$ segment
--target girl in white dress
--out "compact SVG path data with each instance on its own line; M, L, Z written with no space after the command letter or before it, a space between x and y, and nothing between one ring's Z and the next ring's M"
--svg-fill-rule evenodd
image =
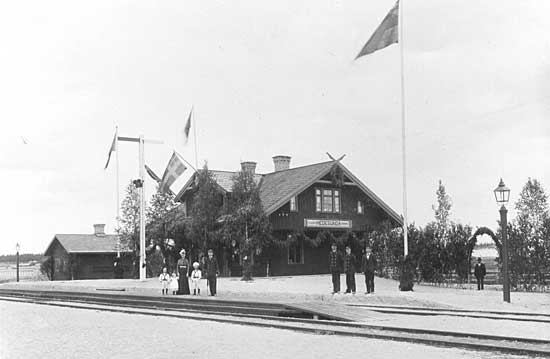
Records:
M169 286L171 290L173 295L176 295L179 288L178 282L179 278L177 276L176 272L173 272L172 275L170 283L170 286Z
M162 272L159 276L159 280L161 283L162 291L162 295L167 294L168 294L168 289L169 283L171 279L170 275L167 273L167 269L168 268L164 267Z

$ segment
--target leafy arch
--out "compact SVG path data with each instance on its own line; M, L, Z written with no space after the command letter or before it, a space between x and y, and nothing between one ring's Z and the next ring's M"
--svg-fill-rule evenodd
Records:
M499 239L492 230L487 227L479 227L475 232L469 240L468 243L468 260L469 268L471 268L471 258L472 252L477 242L477 236L486 234L490 236L493 240L497 247L499 255L499 263L502 256L502 245Z

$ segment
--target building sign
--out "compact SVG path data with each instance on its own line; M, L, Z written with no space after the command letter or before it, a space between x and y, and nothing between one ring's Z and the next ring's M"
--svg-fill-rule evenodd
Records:
M304 219L304 227L313 228L326 228L347 229L352 228L352 220L345 220L323 219Z

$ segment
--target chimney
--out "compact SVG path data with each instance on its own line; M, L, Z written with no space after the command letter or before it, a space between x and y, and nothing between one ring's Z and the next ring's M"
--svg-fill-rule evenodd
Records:
M257 163L256 162L248 161L244 161L246 162L241 162L241 168L243 172L248 172L252 174L255 174L255 171Z
M94 230L94 234L99 237L105 236L105 224L93 224Z
M274 171L276 172L284 170L288 170L290 166L290 162L291 158L292 157L283 155L278 155L273 157L274 167Z

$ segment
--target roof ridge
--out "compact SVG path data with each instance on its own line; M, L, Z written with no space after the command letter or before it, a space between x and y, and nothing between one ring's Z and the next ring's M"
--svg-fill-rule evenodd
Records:
M302 169L308 167L335 162L336 161L329 160L327 161L314 163L312 164L304 165L297 167L290 168L282 170L270 172L263 175L270 175L272 174L286 172L294 170Z

